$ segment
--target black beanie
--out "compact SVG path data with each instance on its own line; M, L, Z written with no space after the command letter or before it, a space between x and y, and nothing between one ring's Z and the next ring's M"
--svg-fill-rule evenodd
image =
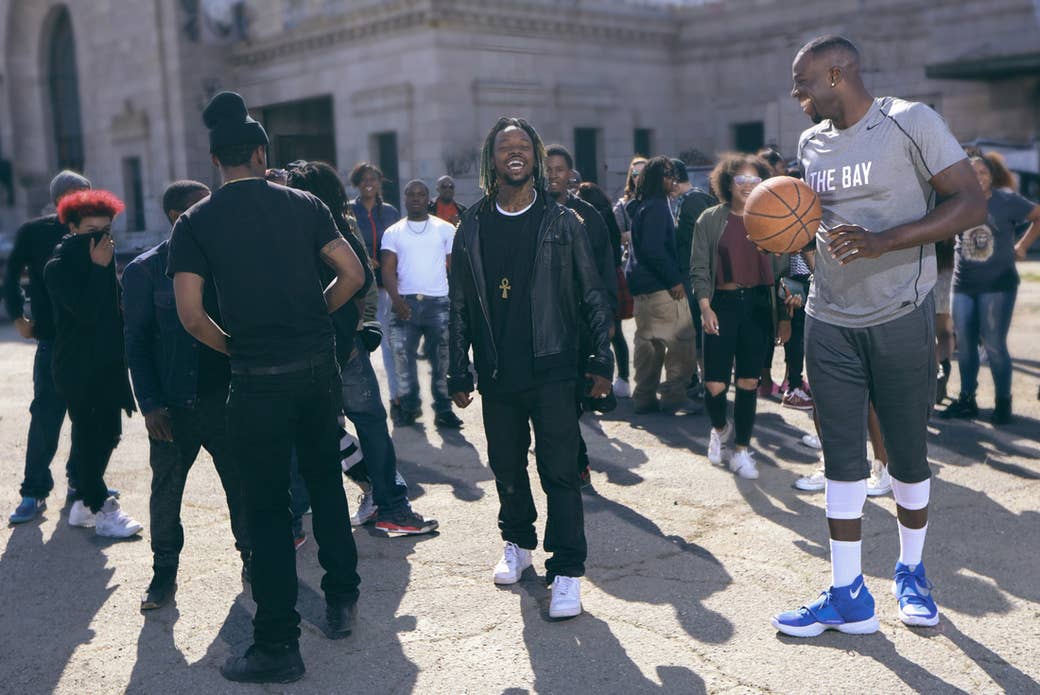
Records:
M262 125L249 116L243 97L235 92L224 91L215 95L203 111L203 120L209 131L210 149L211 153L220 147L238 145L269 145L269 139Z

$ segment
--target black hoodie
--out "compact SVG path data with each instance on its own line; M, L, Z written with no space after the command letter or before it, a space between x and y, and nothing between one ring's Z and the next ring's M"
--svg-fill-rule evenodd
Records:
M52 258L45 266L44 276L53 307L56 331L53 358L53 375L56 388L72 406L90 404L116 406L130 413L135 409L126 366L123 335L123 318L120 304L121 289L116 278L114 259L108 266L103 267L91 262L89 250L90 240L99 241L104 233L97 232L88 234L70 234L63 237Z

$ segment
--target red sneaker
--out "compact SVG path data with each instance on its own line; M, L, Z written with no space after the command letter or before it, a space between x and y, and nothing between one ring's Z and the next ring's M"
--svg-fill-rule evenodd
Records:
M796 388L786 392L783 397L782 404L785 407L797 410L810 411L814 408L814 403L811 397L800 388Z

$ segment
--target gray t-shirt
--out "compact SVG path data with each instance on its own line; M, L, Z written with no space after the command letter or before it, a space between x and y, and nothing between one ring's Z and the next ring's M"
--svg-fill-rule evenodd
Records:
M938 173L966 157L964 152L942 118L926 105L889 97L878 97L861 121L842 131L828 119L804 132L799 142L799 158L808 184L820 197L823 210L815 272L806 311L812 318L831 324L852 328L875 326L908 314L923 302L936 282L935 244L887 253L876 259L860 259L842 267L828 251L826 230L842 224L856 224L876 233L923 218L935 205L935 192L928 181Z

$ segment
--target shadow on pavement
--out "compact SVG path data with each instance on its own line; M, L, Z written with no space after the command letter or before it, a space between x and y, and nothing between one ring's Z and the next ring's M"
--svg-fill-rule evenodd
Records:
M108 586L115 570L108 567L104 549L111 542L94 543L94 530L70 527L64 514L56 507L48 507L44 516L60 515L53 536L44 544L39 520L12 527L0 565L0 683L4 692L54 692L73 654L79 646L90 642L96 636L90 625L99 611L118 586ZM69 557L76 558L70 568ZM27 650L24 645L38 645ZM52 494L54 502L61 498Z
M466 503L483 499L484 491L477 483L493 480L493 476L488 466L484 464L475 446L467 440L461 431L441 430L442 446L438 448L428 440L424 428L407 427L393 429L393 436L398 458L398 468L409 487L408 498L413 501L421 497L425 492L423 485L449 485L455 498Z

